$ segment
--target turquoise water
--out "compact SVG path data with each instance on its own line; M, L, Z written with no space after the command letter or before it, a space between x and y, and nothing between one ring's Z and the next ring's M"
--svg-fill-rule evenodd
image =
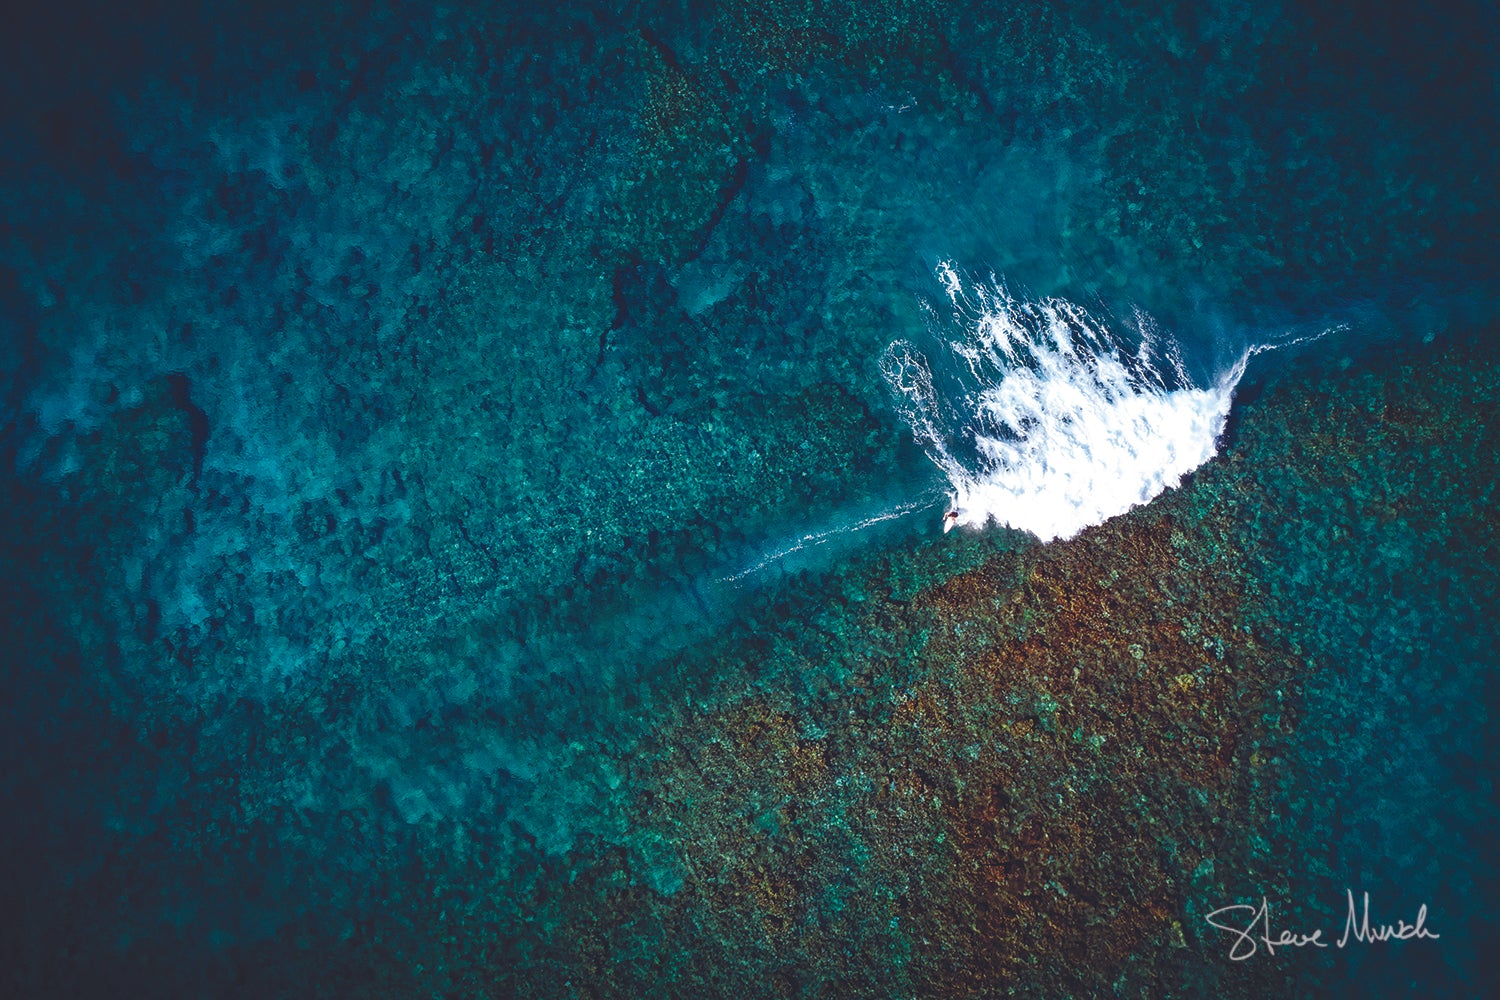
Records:
M1315 991L1373 983L1408 996L1482 991L1494 937L1493 640L1495 17L1480 9L1376 18L1258 5L1140 10L895 3L455 9L373 4L304 12L162 6L138 14L42 12L8 46L0 274L6 511L8 890L7 973L17 995L101 994L120 981L159 995L982 995L1009 986L1042 994ZM1139 696L1057 682L1035 636L1138 672L1159 669L1181 692L1220 691L1212 663L1239 662L1239 700L1200 703L1204 738L1227 747L1191 789L1160 782L1159 815L1219 788L1227 837L1192 819L1174 836L1142 833L1107 796L1069 808L1122 837L1117 856L1182 866L1168 888L1133 860L1107 872L1081 854L1032 887L1018 925L947 907L982 864L971 788L1010 780L1011 858L1032 858L1026 818L1052 809L1049 756L1075 743L1109 750L1065 764L1079 787L1137 773L1101 717L1142 710ZM1445 937L1375 952L1228 965L1205 911L1271 893L1306 922L1336 923L1345 884L1430 910ZM948 276L1074 322L1084 362L1032 325L1013 355L949 298ZM1042 928L1095 926L1058 900L1144 898L1136 932L1096 936L1093 958ZM914 770L940 818L873 820L870 799ZM1164 774L1190 725L1171 710L1135 737ZM914 409L888 361L903 343L932 376L932 405ZM936 688L964 692L911 744L892 727ZM1072 600L1102 578L1126 604L1125 633ZM1069 585L1049 600L1038 581L1056 558ZM1043 735L1030 751L1007 743L1012 723Z

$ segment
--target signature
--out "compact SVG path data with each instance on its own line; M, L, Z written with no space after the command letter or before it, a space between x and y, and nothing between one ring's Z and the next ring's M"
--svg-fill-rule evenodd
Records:
M1273 932L1269 901L1263 896L1260 906L1241 904L1222 907L1204 917L1210 926L1234 936L1228 957L1234 961L1243 961L1255 955L1262 944L1269 955L1274 955L1277 947L1309 947L1326 948L1331 943L1323 940L1323 928L1308 933L1282 929ZM1346 890L1348 902L1347 916L1342 936L1332 944L1341 949L1350 943L1369 943L1393 940L1428 939L1437 940L1441 936L1426 928L1427 908L1425 903L1420 906L1412 924L1400 919L1392 924L1371 921L1369 892L1363 893L1363 911L1357 907L1352 890ZM1223 923L1214 918L1238 912L1242 921L1247 910L1251 915L1247 924Z

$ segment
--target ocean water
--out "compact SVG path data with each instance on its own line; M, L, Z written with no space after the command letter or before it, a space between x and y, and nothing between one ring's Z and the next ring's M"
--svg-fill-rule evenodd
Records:
M1311 5L931 4L914 2L579 5L56 5L26 15L4 43L0 253L5 723L3 981L9 995L709 996L1266 995L1479 995L1495 985L1495 636L1496 15L1480 4L1367 15ZM1409 923L1423 904L1439 939L1261 951L1240 963L1205 916L1219 906L1272 900L1278 928L1342 930L1347 889Z

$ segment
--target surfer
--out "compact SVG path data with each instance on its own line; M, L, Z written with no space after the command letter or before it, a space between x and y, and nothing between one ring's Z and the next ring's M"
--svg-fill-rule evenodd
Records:
M950 509L943 515L942 522L944 534L950 531L958 524L958 511L955 509Z

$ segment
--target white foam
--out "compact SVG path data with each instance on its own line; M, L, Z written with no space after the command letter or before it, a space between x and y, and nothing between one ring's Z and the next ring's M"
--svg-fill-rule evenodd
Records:
M967 283L950 263L937 268L961 336L947 344L959 389L941 393L928 358L909 342L892 343L882 358L882 368L917 439L950 480L952 508L960 525L979 528L993 521L1033 533L1043 540L1065 539L1154 498L1212 457L1225 427L1235 387L1253 350L1203 388L1186 371L1176 344L1164 339L1144 317L1137 316L1140 344L1134 351L1079 305L1060 299L1024 301L1013 298L999 283Z

